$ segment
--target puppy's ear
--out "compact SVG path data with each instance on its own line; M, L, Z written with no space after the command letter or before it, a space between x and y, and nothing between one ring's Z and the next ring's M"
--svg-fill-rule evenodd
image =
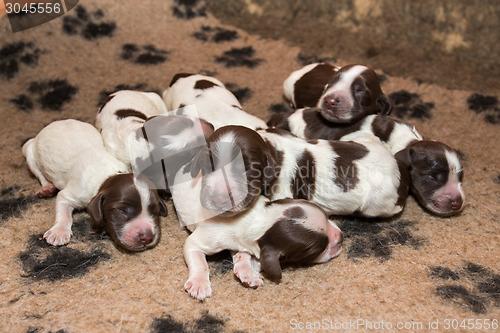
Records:
M280 259L280 255L279 251L268 245L262 246L260 257L260 261L262 269L268 276L271 279L275 281L280 281L282 277L282 272L279 260Z
M410 146L400 151L394 155L397 160L404 164L404 165L409 171L411 168L412 162L415 155L415 150L410 144Z
M389 115L392 111L392 104L390 100L383 94L377 98L377 111L382 115Z
M102 208L104 200L104 194L102 191L95 195L87 206L87 211L90 216L90 224L92 228L98 229L102 229L105 227L104 222L104 218Z
M158 202L160 209L159 215L163 217L169 216L168 215L168 210L164 202L163 202L160 198Z
M271 186L272 182L277 178L279 170L277 170L278 166L276 159L268 148L264 152L265 163L265 167L263 173L263 187L267 187Z
M206 146L200 149L200 150L193 159L191 163L190 169L190 173L192 178L196 177L201 170L205 170L211 166L209 151L209 148Z

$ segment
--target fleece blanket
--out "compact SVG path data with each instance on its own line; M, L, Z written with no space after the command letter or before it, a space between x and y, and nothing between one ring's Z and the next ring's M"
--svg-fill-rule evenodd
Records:
M390 219L370 221L345 217L335 219L344 234L344 251L338 258L321 265L285 268L280 284L266 280L259 289L244 288L233 275L230 256L224 252L209 259L213 296L202 303L190 298L182 288L188 273L182 254L183 243L188 234L180 225L171 202L167 203L170 216L161 219L162 239L156 248L140 253L125 253L116 248L108 236L91 231L87 212L81 211L74 213L73 237L67 246L55 247L47 245L41 235L53 225L55 199L40 199L34 195L40 184L31 174L21 152L21 145L52 121L71 118L93 123L99 105L109 93L122 89L162 92L176 72L202 73L218 77L237 96L246 111L267 120L272 114L289 110L282 98L282 82L290 72L310 62L324 60L340 65L349 64L349 59L328 59L328 53L306 58L298 47L292 47L279 40L264 39L220 22L211 15L202 1L182 1L84 0L67 13L47 23L13 34L7 15L0 18L0 254L0 330L4 332L204 332L368 331L379 330L422 331L497 331L500 317L500 268L499 264L500 196L499 144L500 108L498 96L471 90L451 90L413 78L392 77L377 69L384 91L392 100L396 117L415 125L424 137L445 142L459 152L464 168L465 209L458 217L442 218L429 214L410 196L402 214Z

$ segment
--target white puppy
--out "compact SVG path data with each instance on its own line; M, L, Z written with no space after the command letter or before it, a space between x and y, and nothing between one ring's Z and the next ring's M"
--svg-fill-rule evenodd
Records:
M212 124L216 129L226 125L241 125L252 129L263 128L267 128L266 123L261 119L245 112L237 99L225 86L222 82L213 77L196 74L190 74L180 73L175 75L170 84L169 88L164 91L163 98L169 110L179 109L177 114L183 114L198 117L204 119ZM196 108L184 108L193 104Z
M141 126L149 117L167 113L167 109L162 99L158 94L151 92L144 92L128 90L122 90L109 95L104 102L97 113L95 126L101 133L106 148L110 153L128 166L130 166L129 150L128 145L128 136Z
M114 157L105 149L100 134L92 125L76 120L64 120L54 122L42 129L38 135L24 144L22 150L31 171L39 180L43 187L36 193L42 197L51 197L59 190L56 201L56 223L43 235L48 243L54 245L63 245L70 242L73 210L86 207L94 196L99 197L91 206L91 216L94 224L107 230L117 244L129 250L140 251L153 246L158 242L160 233L157 215L166 215L166 209L159 199L155 191L150 190L147 182L137 180L130 174L125 174L128 169L126 165Z

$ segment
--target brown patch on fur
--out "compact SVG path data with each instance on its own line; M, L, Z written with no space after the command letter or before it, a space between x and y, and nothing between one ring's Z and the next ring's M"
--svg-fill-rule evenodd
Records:
M359 143L353 142L336 142L332 141L330 143L335 153L339 155L334 162L336 168L336 172L334 182L346 192L347 192L355 187L359 181L357 167L354 162L355 161L362 158L368 154L368 149Z
M105 100L103 102L98 111L99 114L106 105L109 101L115 97L115 95L111 95L107 96Z
M334 76L336 72L335 67L328 64L319 64L310 71L304 74L301 78L296 81L294 86L295 108L312 107L316 105L322 94L326 86Z
M394 120L391 118L384 116L376 116L372 124L372 130L375 136L376 136L383 142L388 142L393 131L395 124Z
M312 263L325 249L328 245L328 238L325 234L308 229L300 224L297 224L295 219L291 218L281 218L257 241L261 250L260 261L263 271L273 280L279 281L282 276L281 263L306 264Z
M396 160L400 174L400 181L397 192L398 196L398 198L395 205L403 207L404 206L409 193L410 177L407 167L401 161L397 160Z
M170 87L175 84L178 79L191 76L191 75L195 75L191 73L178 73L176 74L175 74L170 83L169 86Z
M147 116L143 113L139 111L131 109L118 109L120 110L115 111L115 115L116 115L118 119L121 119L129 117L135 117L139 118L143 120L147 120Z
M283 215L286 217L294 219L295 218L305 218L306 216L305 212L303 208L299 206L295 206L287 209L283 212Z
M196 81L194 88L194 89L198 89L202 90L211 88L218 85L208 80L203 79L201 80Z
M360 130L363 120L350 124L332 123L328 121L320 114L320 110L317 108L310 108L303 111L303 120L305 121L306 125L305 133L304 134L306 139L315 139L338 140L345 135Z
M315 192L315 183L316 169L315 160L312 154L306 149L298 160L296 164L297 168L295 175L291 182L291 190L293 194L294 198L310 200L313 196Z

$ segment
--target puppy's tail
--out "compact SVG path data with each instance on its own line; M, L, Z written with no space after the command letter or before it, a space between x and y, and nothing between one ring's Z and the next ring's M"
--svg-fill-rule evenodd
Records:
M28 151L29 150L30 150L32 145L34 141L34 138L31 138L22 145L22 153L25 158L27 157Z

